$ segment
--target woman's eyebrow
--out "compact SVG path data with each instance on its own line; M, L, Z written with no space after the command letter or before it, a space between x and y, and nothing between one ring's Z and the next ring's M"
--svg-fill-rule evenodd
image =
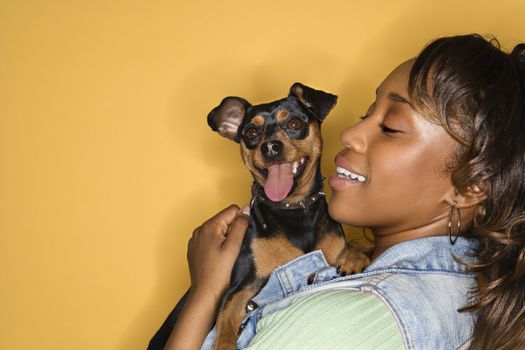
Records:
M389 92L388 97L392 101L401 103L406 104L413 110L415 111L415 109L413 105L405 98L399 95L398 93L394 92Z
M393 91L390 91L388 94L388 98L393 101L401 103L406 104L414 111L416 111L414 107L410 101L403 97L398 93ZM380 90L381 86L378 86L376 89L376 95L377 97L380 93Z

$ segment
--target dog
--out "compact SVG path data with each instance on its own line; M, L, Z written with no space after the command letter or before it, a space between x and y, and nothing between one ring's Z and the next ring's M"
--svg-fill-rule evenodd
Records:
M255 307L250 301L264 285L275 268L310 251L321 249L329 264L336 267L342 275L360 272L371 263L366 254L346 244L342 227L329 216L323 188L323 178L319 169L322 149L321 125L338 100L338 96L294 82L287 97L270 103L252 105L242 97L227 97L209 113L207 120L211 129L226 138L239 143L243 161L253 176L250 222L242 243L240 253L233 267L230 287L224 296L216 321L217 336L214 349L223 350L234 349L240 326L246 313ZM152 346L153 342L165 344L187 294L177 306L150 343L150 350L162 348Z

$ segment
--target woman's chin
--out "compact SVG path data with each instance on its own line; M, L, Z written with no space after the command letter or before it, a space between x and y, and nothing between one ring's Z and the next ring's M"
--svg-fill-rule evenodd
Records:
M334 192L331 199L328 203L328 211L331 218L340 223L345 225L352 226L356 227L367 226L368 222L364 222L364 213L354 206L350 206L345 198L341 198Z
M334 220L343 224L347 224L348 218L348 208L344 208L346 207L340 203L341 199L335 198L333 198L337 196L334 194L331 199L328 203L328 210L329 214Z

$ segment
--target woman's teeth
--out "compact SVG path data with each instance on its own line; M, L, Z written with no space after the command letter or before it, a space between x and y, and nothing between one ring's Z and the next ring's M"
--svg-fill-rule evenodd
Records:
M353 173L350 171L346 169L341 167L337 167L336 170L337 174L339 178L349 178L353 180L357 180L360 182L365 182L366 178L364 176L357 174Z

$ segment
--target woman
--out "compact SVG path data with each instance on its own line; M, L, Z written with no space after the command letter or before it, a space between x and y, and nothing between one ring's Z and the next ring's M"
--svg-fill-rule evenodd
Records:
M341 175L332 175L329 181L333 195L329 206L330 216L344 224L371 228L375 238L372 264L361 274L337 278L314 251L276 270L268 283L278 283L278 275L284 272L297 274L315 272L313 285L304 282L279 300L267 303L261 298L245 324L238 341L238 346L253 348L347 348L476 349L516 349L525 346L525 97L525 44L518 45L511 54L502 53L495 40L487 41L476 34L438 39L427 46L417 58L401 64L379 86L375 101L358 124L343 131L341 138L344 148L336 157L336 165L366 177L365 183L353 182ZM167 344L167 349L199 349L212 326L220 298L228 286L230 275L248 220L235 205L222 211L198 228L190 240L188 254L192 285L191 293ZM213 340L212 334L205 345Z

